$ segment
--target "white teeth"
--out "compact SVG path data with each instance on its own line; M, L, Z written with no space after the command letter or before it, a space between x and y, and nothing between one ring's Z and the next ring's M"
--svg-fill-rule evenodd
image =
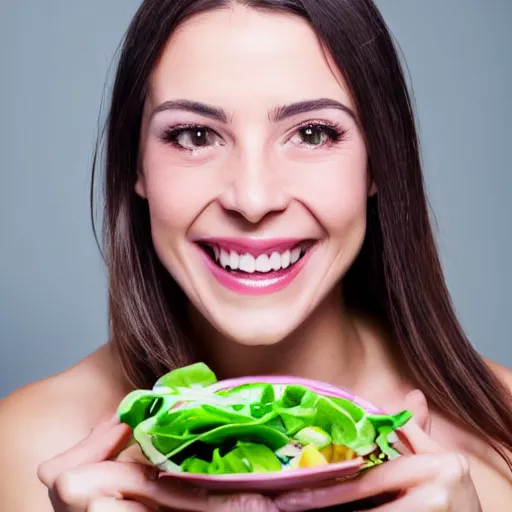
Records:
M271 268L270 263L269 257L265 254L258 256L255 263L255 267L258 272L269 272Z
M290 260L291 264L293 264L297 262L300 259L301 249L297 247L291 251Z
M287 269L290 264L290 257L291 255L289 250L286 250L281 256L281 265L283 269Z
M235 251L231 251L230 254L230 262L229 264L232 270L236 270L239 268L239 264L240 256Z
M260 272L265 273L272 271L277 271L281 269L285 269L299 261L304 252L299 246L291 250L287 250L282 253L275 251L270 254L262 254L256 257L248 253L241 255L234 250L228 251L214 246L213 248L215 259L223 268L228 268L232 270L239 270L248 273Z
M279 253L277 252L273 252L270 257L270 265L272 270L276 271L281 269L281 258Z
M239 269L245 272L250 273L254 273L255 271L255 266L256 262L254 257L249 254L245 254L240 257L239 264Z
M221 266L225 268L229 266L230 266L230 257L229 253L222 249L220 253L220 260Z

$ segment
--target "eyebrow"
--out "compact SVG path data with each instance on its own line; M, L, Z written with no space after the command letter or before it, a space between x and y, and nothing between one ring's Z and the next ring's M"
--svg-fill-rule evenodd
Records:
M351 109L342 103L336 100L325 98L319 98L321 99L308 100L276 107L269 115L269 120L275 123L279 122L289 117L318 110L327 109L336 109L341 110L346 113L355 120L356 119L355 114Z
M354 111L342 103L336 100L324 98L307 100L281 106L277 106L269 112L269 120L275 124L289 117L318 110L327 109L335 109L343 111L355 120L356 118ZM190 112L219 121L225 124L229 124L231 120L230 116L221 108L199 102L182 99L167 101L161 104L154 109L151 114L151 118L161 112L169 110L178 110Z
M151 114L151 119L160 112L171 110L178 110L190 112L219 121L223 123L228 124L230 121L225 111L220 108L209 105L199 102L181 99L179 100L166 101L155 108Z

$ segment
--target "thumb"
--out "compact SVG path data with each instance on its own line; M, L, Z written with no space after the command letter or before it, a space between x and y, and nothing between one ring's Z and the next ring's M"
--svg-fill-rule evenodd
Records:
M83 465L103 461L115 456L124 448L131 437L131 429L126 425L122 424L115 418L101 424L92 431L90 435L73 447L64 452L57 455L51 459L42 463L38 468L38 476L42 483L49 487L51 487L59 475L64 471Z
M407 394L404 399L404 407L413 413L413 417L411 420L425 432L430 435L431 425L431 421L428 404L424 394L420 389L415 389Z
M418 454L421 453L434 453L444 451L440 445L430 437L431 425L431 419L427 402L425 395L419 389L415 389L404 397L405 407L413 412L413 416L410 421L396 431L398 437L401 445L405 447L407 452Z

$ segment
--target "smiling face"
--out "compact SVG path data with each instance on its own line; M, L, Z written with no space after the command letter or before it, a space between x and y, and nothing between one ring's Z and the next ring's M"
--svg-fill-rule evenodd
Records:
M353 104L342 79L307 22L296 17L238 7L211 12L190 19L172 35L152 75L144 115L141 139L142 170L135 191L148 200L153 242L160 260L189 297L190 301L212 326L225 336L245 344L273 344L285 338L315 311L329 293L337 293L337 285L356 257L364 239L366 224L366 204L370 188L364 141L353 112Z

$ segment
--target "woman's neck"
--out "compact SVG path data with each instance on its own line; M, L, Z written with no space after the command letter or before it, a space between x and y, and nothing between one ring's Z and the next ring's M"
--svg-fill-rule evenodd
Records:
M331 383L371 400L385 401L383 390L393 394L404 386L404 379L399 370L400 366L393 352L387 334L376 322L348 311L344 308L341 298L341 293L332 293L297 330L285 339L273 345L257 346L246 346L227 339L202 322L193 322L199 326L197 335L208 343L203 344L203 358L215 372L219 378L272 374L291 375L319 380Z

